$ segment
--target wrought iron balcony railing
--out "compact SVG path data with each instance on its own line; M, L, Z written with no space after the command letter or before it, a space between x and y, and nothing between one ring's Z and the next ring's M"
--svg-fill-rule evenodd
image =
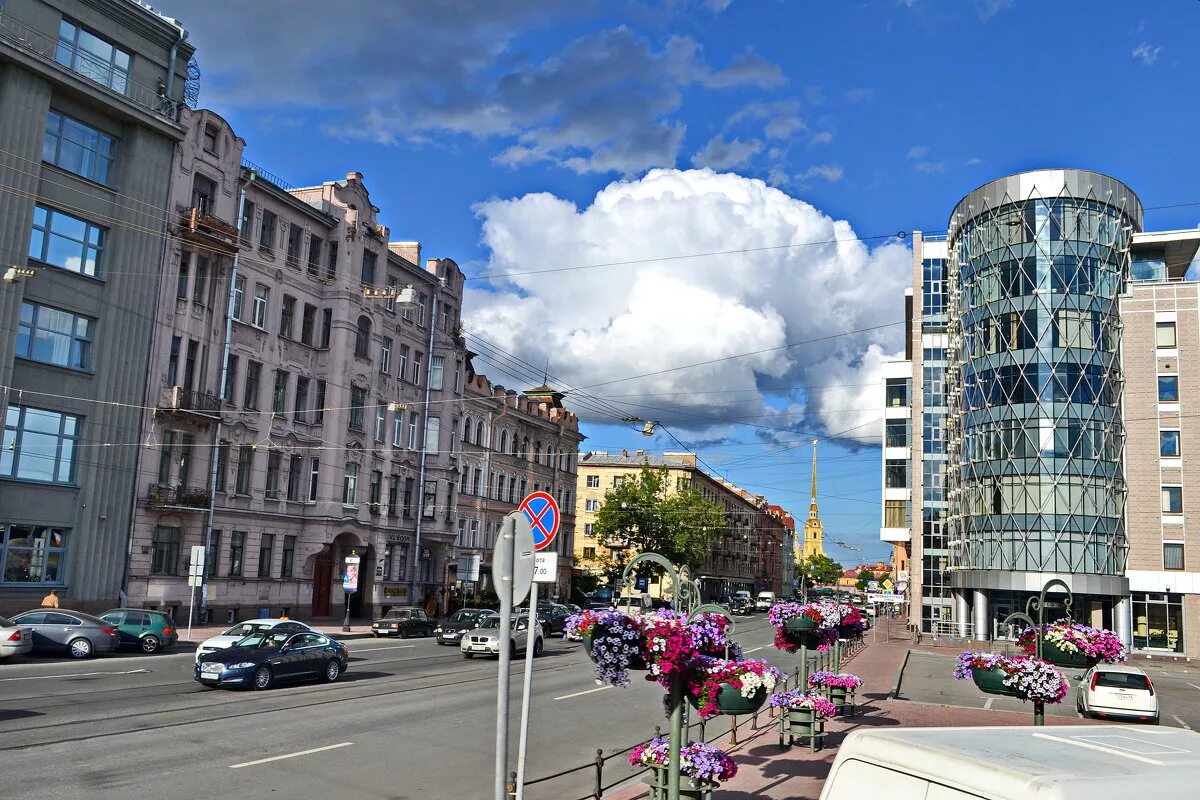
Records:
M211 494L207 489L182 486L174 486L158 483L153 483L148 486L147 497L147 505L151 508L185 509L199 511L207 511L211 501Z

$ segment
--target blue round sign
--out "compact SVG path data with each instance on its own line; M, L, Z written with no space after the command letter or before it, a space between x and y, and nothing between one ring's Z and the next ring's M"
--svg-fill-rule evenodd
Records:
M559 529L560 514L558 504L552 496L545 492L539 491L529 494L522 502L520 508L530 520L533 538L534 550L539 552L549 547L553 541Z

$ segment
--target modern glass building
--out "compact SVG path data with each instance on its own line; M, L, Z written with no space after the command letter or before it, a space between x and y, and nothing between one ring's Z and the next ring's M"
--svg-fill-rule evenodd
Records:
M950 579L957 622L970 621L978 639L996 633L996 622L1012 611L1023 610L1026 598L1055 576L1069 583L1076 598L1076 609L1097 624L1127 626L1129 585L1125 575L1128 546L1123 518L1126 494L1118 300L1129 274L1131 239L1143 227L1142 203L1128 187L1109 176L1082 170L1044 170L1005 177L978 188L959 202L948 224L946 403L947 500Z

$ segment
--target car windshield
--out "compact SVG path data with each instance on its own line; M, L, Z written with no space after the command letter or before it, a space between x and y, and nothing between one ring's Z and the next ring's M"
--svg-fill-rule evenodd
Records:
M472 622L478 617L479 617L481 612L475 611L460 610L451 617L449 621L453 623Z
M231 628L225 631L222 635L229 636L245 637L252 634L268 630L273 626L267 623L242 623Z
M385 615L385 619L399 619L409 616L409 609L392 609Z
M1149 687L1147 678L1143 674L1119 672L1096 672L1095 686L1119 689L1127 689L1147 691Z
M248 648L267 650L274 650L280 648L288 639L290 634L284 633L258 633L247 636L235 643L235 647Z

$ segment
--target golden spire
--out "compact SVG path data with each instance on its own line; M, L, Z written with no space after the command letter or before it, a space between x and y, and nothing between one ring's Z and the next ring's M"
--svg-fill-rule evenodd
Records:
M818 516L817 497L817 448L818 440L814 439L812 443L813 450L812 457L811 492L811 497L809 509L809 518L815 518Z

